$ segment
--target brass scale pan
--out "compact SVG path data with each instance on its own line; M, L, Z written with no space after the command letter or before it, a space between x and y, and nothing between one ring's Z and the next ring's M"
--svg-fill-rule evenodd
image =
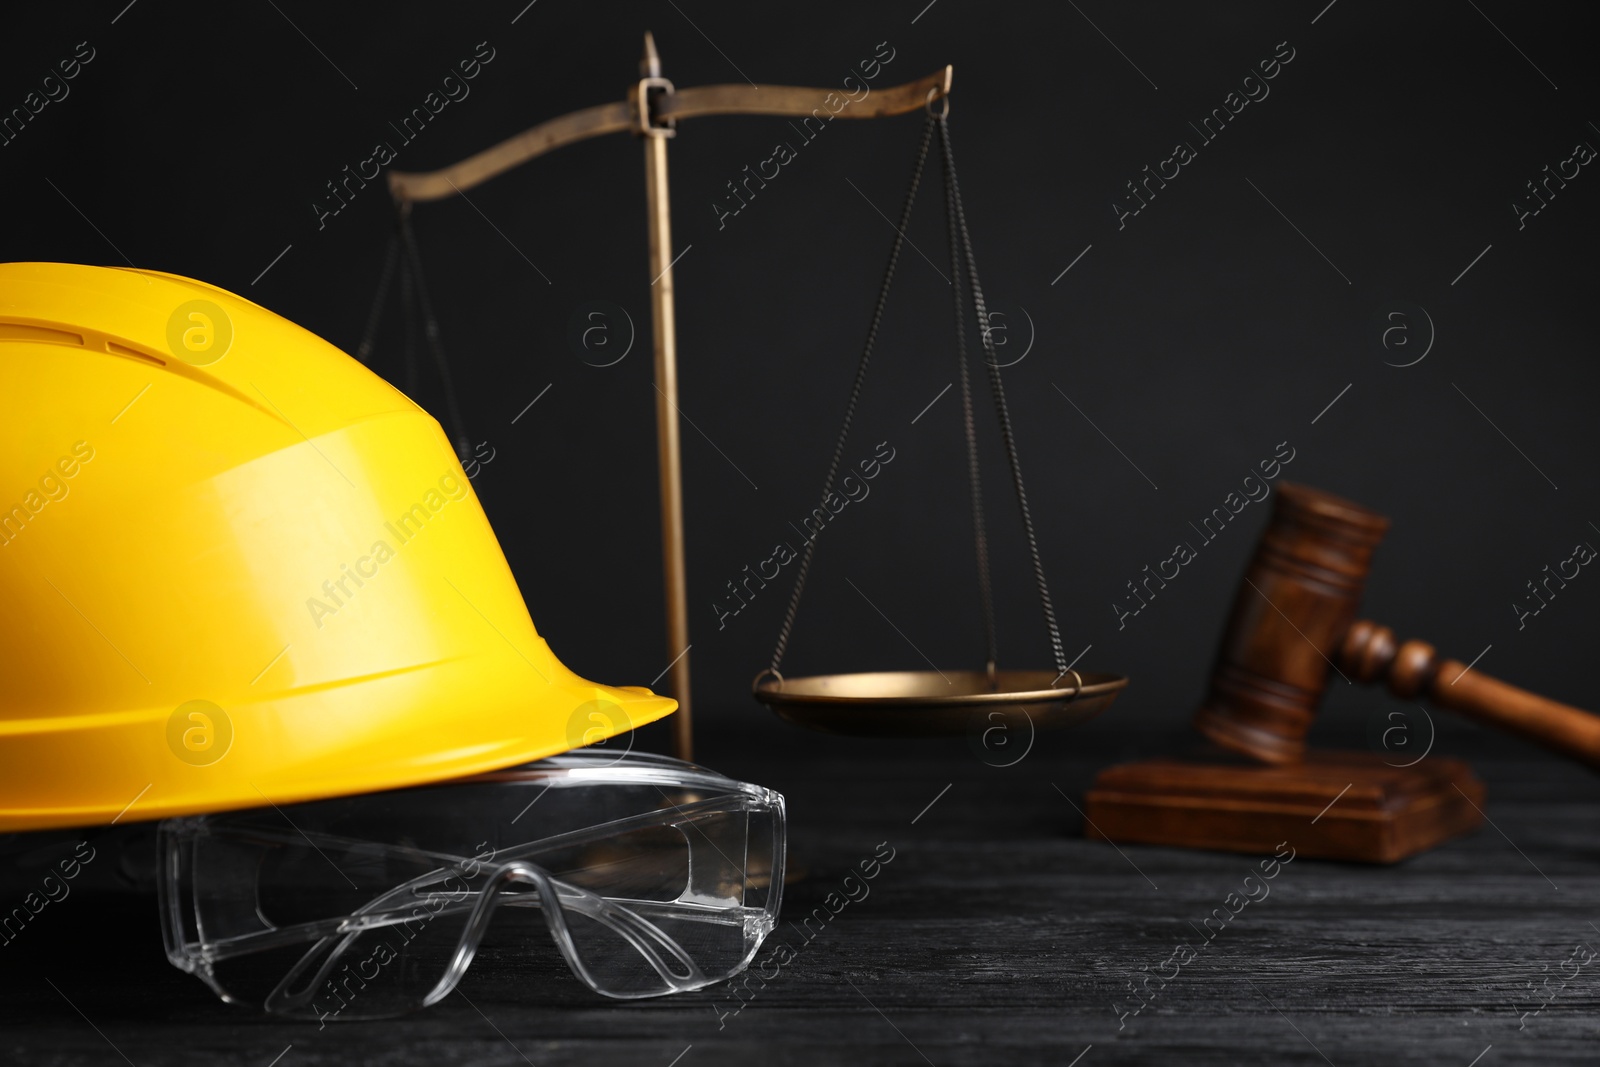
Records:
M764 673L753 686L754 697L783 719L824 732L875 737L936 736L965 734L984 712L1024 713L1036 729L1066 728L1095 717L1109 707L1129 681L1124 675L1069 672L1062 687L1052 687L1055 671L997 670L993 682L984 670L961 671L898 671L820 675L783 679ZM1082 681L1071 685L1075 673Z
M944 171L957 322L957 350L972 490L977 554L989 650L987 670L869 672L784 678L779 669L808 573L815 540L808 541L772 661L753 683L753 696L787 721L830 733L886 737L960 735L990 720L995 713L1023 713L1035 729L1076 725L1103 712L1129 682L1125 676L1107 673L1080 673L1067 666L1034 535L991 332L980 327L981 345L1052 647L1059 670L995 670L995 639L987 550L977 476L977 445L972 423L961 282L964 275L971 287L972 307L980 323L986 321L985 303L972 256L949 137L947 96L940 113L933 110L934 93L929 92L927 125L876 307L822 497L826 504L849 432L927 155L937 129Z

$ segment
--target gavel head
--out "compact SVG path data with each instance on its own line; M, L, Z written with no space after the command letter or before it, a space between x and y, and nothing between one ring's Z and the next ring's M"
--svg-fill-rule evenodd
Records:
M1269 763L1295 763L1304 757L1305 739L1335 660L1354 621L1373 552L1389 526L1388 518L1321 490L1284 482L1280 487L1270 521L1248 566L1222 638L1207 697L1194 722L1197 729L1214 742Z

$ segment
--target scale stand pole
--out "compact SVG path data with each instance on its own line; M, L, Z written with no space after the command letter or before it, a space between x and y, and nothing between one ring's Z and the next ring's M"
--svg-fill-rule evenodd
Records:
M674 754L685 762L692 759L692 731L688 615L676 354L675 302L667 146L675 130L669 125L657 125L651 120L650 91L672 89L664 79L652 35L646 32L640 70L641 80L637 88L640 131L644 144L651 284L657 435L665 605L671 693L678 703L678 713L672 718Z

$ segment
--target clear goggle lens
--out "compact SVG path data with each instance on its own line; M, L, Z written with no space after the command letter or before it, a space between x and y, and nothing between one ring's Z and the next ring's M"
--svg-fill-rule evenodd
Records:
M516 973L556 983L567 970L596 992L623 999L697 989L742 972L775 922L782 887L784 812L782 796L675 761L636 755L617 762L571 754L510 771L435 787L176 820L163 823L163 923L171 962L202 977L226 1000L263 1005L270 1012L323 1020L386 1017L432 1004L450 993L477 954L514 958Z

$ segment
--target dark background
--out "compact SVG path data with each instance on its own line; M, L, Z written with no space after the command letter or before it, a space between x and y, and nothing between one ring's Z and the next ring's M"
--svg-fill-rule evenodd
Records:
M370 1040L419 1062L667 1062L687 1041L696 1054L923 1062L872 1011L895 1017L940 1062L1323 1062L1282 1024L1290 1016L1338 1062L1468 1062L1486 1040L1531 1056L1536 1038L1515 1028L1523 983L1584 936L1594 851L1593 781L1539 750L1438 718L1438 751L1487 762L1494 832L1413 860L1402 871L1307 864L1282 909L1118 1055L1108 1007L1141 959L1206 911L1244 870L1242 858L1131 848L1154 893L1065 807L1108 761L1187 745L1216 640L1268 507L1252 506L1123 630L1110 604L1287 440L1290 479L1328 488L1393 516L1364 600L1366 613L1504 679L1588 708L1596 591L1585 573L1519 632L1512 600L1579 541L1597 542L1591 256L1599 201L1588 167L1520 231L1511 203L1580 141L1600 145L1585 9L1560 3L219 5L124 0L8 12L0 30L0 113L88 40L96 57L0 156L0 257L145 267L182 273L251 297L348 350L355 350L384 256L393 215L380 182L317 228L323 184L391 140L408 171L440 168L549 117L622 97L651 28L679 87L740 80L835 87L886 40L890 86L954 63L951 122L981 272L1005 331L1004 373L1069 658L1133 683L1108 716L1051 739L1015 772L984 767L961 740L903 743L824 739L776 721L748 698L749 679L768 661L793 568L720 631L711 603L814 506L892 234L922 118L835 123L720 230L712 204L741 170L798 138L780 118L711 118L686 123L671 146L695 700L706 763L785 791L810 877L789 898L802 910L888 835L907 844L904 881L731 1039L712 1027L715 992L621 1008L569 990L532 1003L485 963L462 986L520 1045L515 1055L457 998L421 1017L319 1037L223 1004L162 962L149 900L90 897L9 952L5 1011L39 1024L12 1052L35 1063L113 1062L85 1013L138 1062L354 1062ZM418 206L415 224L470 435L495 457L475 481L536 620L565 664L589 678L628 685L664 668L641 146L617 135L563 149L452 201ZM847 460L887 440L898 456L824 538L785 668L791 673L981 665L947 290L934 267L908 248ZM1003 666L1048 662L999 449L986 404L983 424ZM1312 739L1364 745L1403 704L1336 683ZM631 353L608 369L568 341L573 315L594 300L624 308L638 330ZM1296 51L1263 100L1203 147L1196 124L1285 40ZM487 40L496 57L411 145L389 129ZM1120 231L1110 206L1126 183L1187 139L1199 158ZM149 826L104 832L96 879L137 883L149 862ZM937 181L925 189L910 238L948 274ZM1581 1016L1535 1029L1575 1062L1592 1057L1593 1026ZM373 365L405 386L392 303ZM1408 308L1416 348L1383 347L1384 314ZM439 379L425 368L414 398L444 416ZM3 850L23 859L51 846L19 834Z
M1590 258L1598 206L1587 169L1520 232L1511 205L1528 181L1590 141L1594 65L1577 7L1340 2L1311 25L1324 3L1120 6L924 4L534 4L426 5L206 6L126 1L38 9L4 34L0 103L11 108L84 39L97 57L0 155L0 257L134 265L185 274L242 293L353 352L375 288L393 215L380 181L319 228L313 206L329 181L388 139L408 171L444 166L546 118L624 95L647 27L656 33L667 75L683 86L741 80L834 87L885 40L895 52L874 85L899 84L953 62L952 126L979 266L1007 346L1006 380L1069 657L1133 678L1114 716L1148 730L1182 729L1201 693L1219 629L1268 507L1253 506L1122 631L1110 604L1284 440L1296 451L1284 476L1342 493L1395 518L1364 600L1367 613L1466 662L1492 644L1480 668L1579 705L1600 703L1586 655L1597 596L1582 577L1519 633L1512 603L1528 581L1596 532ZM640 144L614 135L560 150L456 200L419 205L414 219L471 438L495 450L475 482L540 628L569 667L600 681L644 684L666 667L661 606L643 179ZM671 145L680 364L694 677L702 730L763 717L746 688L771 651L793 567L719 632L713 601L814 505L893 231L871 204L897 217L922 118L833 123L721 230L712 205L729 181L798 136L781 118L692 120ZM898 458L824 538L787 663L789 673L903 666L972 666L983 660L955 391L910 422L954 376L947 288L928 261L908 248L848 461L889 440ZM1003 666L1045 666L1047 654L992 418L982 405ZM639 332L629 356L608 369L587 365L567 339L573 313L593 299L623 307ZM408 146L389 130L483 40L495 60ZM1284 40L1296 57L1212 144L1190 129ZM1182 138L1200 156L1120 231L1110 203ZM1407 302L1426 308L1438 337L1424 362L1398 369L1422 349L1384 350L1382 314ZM938 183L929 186L909 236L948 274ZM392 300L373 366L404 386L396 301ZM1355 723L1384 698L1334 693L1326 728ZM414 399L444 417L438 378L425 367ZM849 577L905 634L898 636L846 581ZM782 744L788 728L761 722L762 738Z

